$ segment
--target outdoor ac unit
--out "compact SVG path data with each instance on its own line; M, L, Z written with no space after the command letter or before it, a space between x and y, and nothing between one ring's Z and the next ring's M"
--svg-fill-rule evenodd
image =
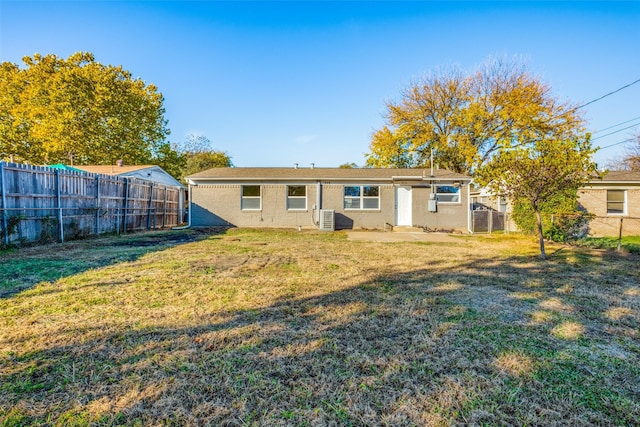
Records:
M334 231L335 227L334 221L335 215L335 210L324 210L320 209L319 230L330 231Z

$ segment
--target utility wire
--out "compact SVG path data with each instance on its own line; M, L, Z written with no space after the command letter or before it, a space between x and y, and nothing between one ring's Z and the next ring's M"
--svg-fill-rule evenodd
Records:
M625 130L635 127L639 125L639 123L637 123L627 127L611 132L604 135L599 136L595 138L591 139L591 141L593 141L609 136L622 131Z
M613 91L601 96L586 103L573 108L569 110L556 115L549 119L552 120L562 116L562 115L572 113L588 105L592 104L601 100L607 97L623 90L638 83L640 83L640 79L638 79L617 89Z
M600 147L599 146L598 151L615 146L626 143L631 142L635 140L635 138L630 138L628 139L602 147Z
M611 129L630 122L640 119L640 116L633 118L619 123L596 131L592 132L592 134L595 134Z
M631 86L640 82L640 79L638 79L634 81L617 89L602 96L593 100L592 100L573 109L574 111L582 108L586 106L601 100L607 97L625 89Z

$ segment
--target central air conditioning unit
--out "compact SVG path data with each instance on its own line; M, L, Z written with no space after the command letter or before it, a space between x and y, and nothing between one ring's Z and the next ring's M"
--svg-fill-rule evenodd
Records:
M328 231L335 231L335 224L334 220L335 216L335 210L327 210L321 209L320 211L319 226L319 230Z

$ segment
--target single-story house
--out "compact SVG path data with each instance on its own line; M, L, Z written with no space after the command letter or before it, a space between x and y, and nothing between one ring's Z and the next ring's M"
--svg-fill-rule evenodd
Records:
M189 182L191 226L292 227L331 229L387 229L391 227L428 227L432 229L453 229L467 232L470 224L469 193L471 177L445 170L365 168L300 168L296 166L288 168L214 168L187 177Z
M87 172L105 175L131 177L159 183L169 186L185 187L180 182L159 166L155 165L124 165L121 161L114 165L77 165L73 167Z
M578 201L582 208L596 216L590 223L590 234L598 236L617 236L622 225L622 235L640 235L640 172L626 171L607 171L601 179L594 179L578 191Z

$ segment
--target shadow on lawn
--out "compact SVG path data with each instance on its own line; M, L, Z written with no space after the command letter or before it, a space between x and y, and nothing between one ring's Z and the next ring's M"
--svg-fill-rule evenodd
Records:
M119 263L134 261L140 257L151 252L161 251L175 246L209 238L212 235L222 233L225 229L192 229L188 230L178 230L123 234L119 236L112 236L37 246L19 249L10 252L0 253L0 299L10 297L41 282L51 282L89 270Z
M561 251L544 263L528 257L515 257L497 261L482 256L472 259L452 272L429 268L404 273L376 275L352 288L320 296L283 298L261 307L204 314L198 324L181 328L144 328L112 332L84 331L93 338L34 352L4 356L3 365L10 366L1 377L0 417L36 424L50 415L53 420L110 424L308 425L395 425L472 424L631 424L640 417L637 386L623 380L636 375L637 355L618 361L615 370L581 358L570 349L577 340L552 334L554 325L567 317L593 328L606 327L607 321L600 313L615 305L628 284L638 277L631 268L638 259L618 258L619 266L586 252L578 257ZM592 282L604 284L590 314L577 309ZM530 368L510 371L495 362L505 355L519 355L521 364L530 363ZM556 314L557 319L540 323L532 322L534 313L542 309ZM586 332L580 339L608 343L621 338L613 334L591 337ZM540 305L551 299L558 300L556 305ZM571 284L573 292L557 290ZM46 398L49 404L34 404Z

